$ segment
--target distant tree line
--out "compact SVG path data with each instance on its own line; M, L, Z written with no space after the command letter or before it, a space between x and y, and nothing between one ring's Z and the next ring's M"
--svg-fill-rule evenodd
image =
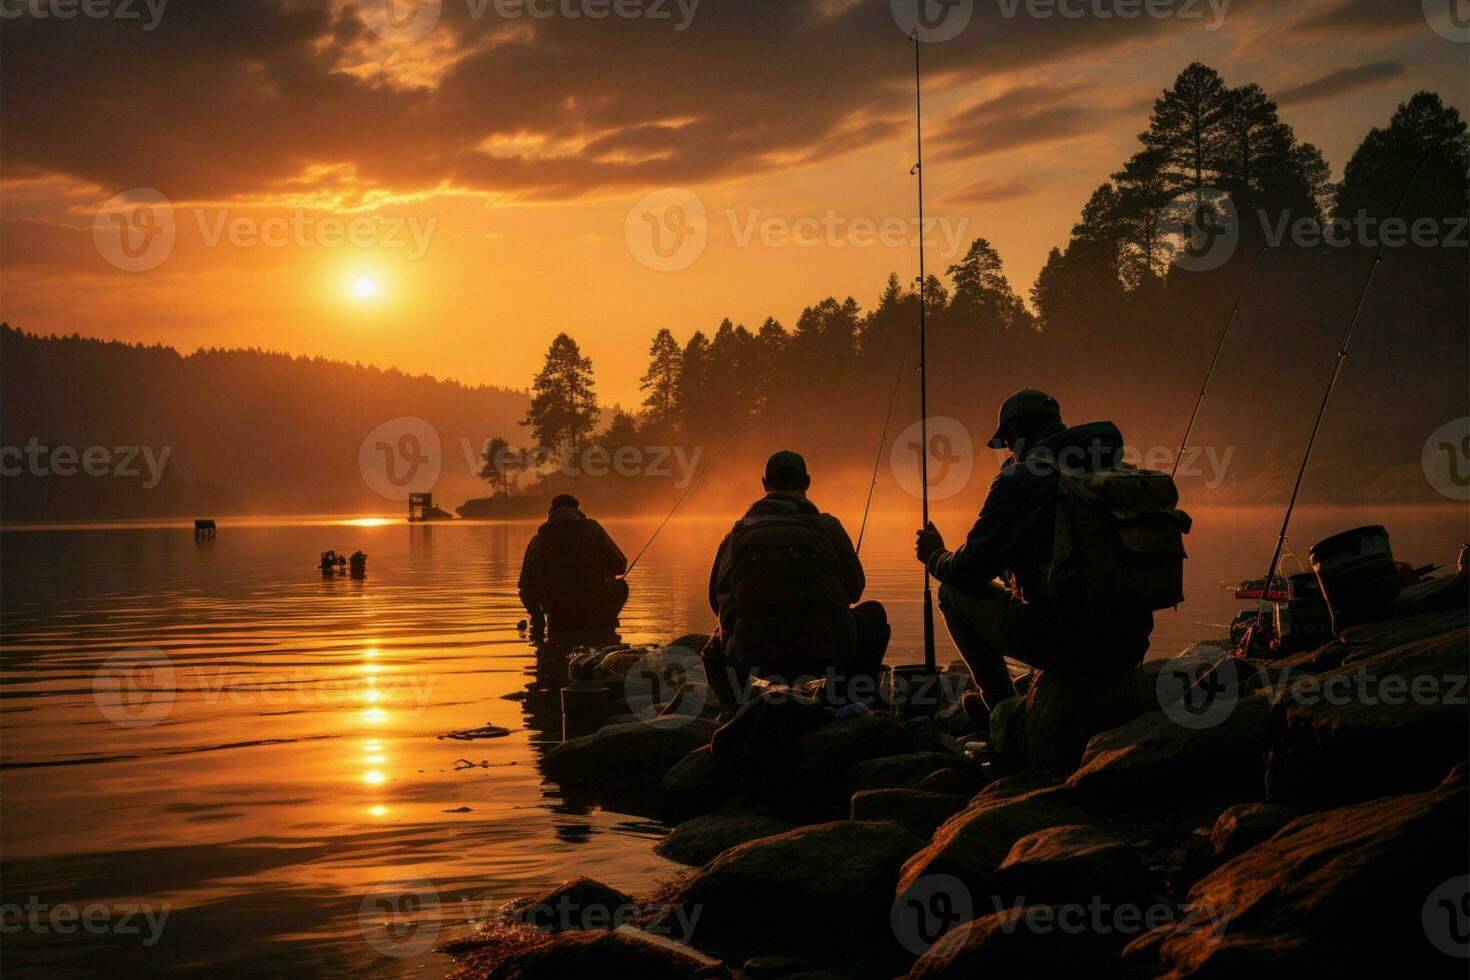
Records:
M1339 184L1319 149L1299 139L1258 84L1231 88L1214 69L1195 62L1156 101L1136 152L1090 196L1065 246L1052 249L1024 303L1005 275L1001 258L987 238L976 238L962 259L923 284L929 332L931 402L983 427L998 398L1023 384L1048 384L1117 413L1119 402L1142 405L1131 412L1154 437L1163 439L1190 401L1207 352L1266 230L1288 222L1389 217L1422 160L1424 164L1402 217L1445 221L1470 214L1470 138L1459 112L1432 93L1420 92L1399 107L1385 128L1373 128L1349 160ZM771 317L754 330L726 319L710 334L697 329L682 345L669 328L656 331L641 384L644 400L636 416L618 408L602 430L591 364L567 333L553 340L523 424L541 446L572 448L663 442L709 443L758 420L765 438L788 437L846 452L877 440L880 404L913 361L919 285L891 275L872 308L831 296L805 308L790 329ZM1267 331L1273 356L1236 389L1237 442L1259 442L1258 463L1282 465L1289 434L1276 421L1296 385L1316 386L1321 353L1342 324L1342 301L1361 285L1363 248L1333 255L1287 242L1258 285L1264 301L1244 330ZM1463 404L1466 320L1463 285L1447 281L1445 269L1464 278L1466 253L1446 248L1416 266L1422 284L1406 291L1418 315L1396 327L1408 349L1399 365L1431 385L1442 381L1435 404ZM1174 262L1198 195L1208 189L1228 193L1237 213L1237 246L1231 261L1213 272L1188 271ZM510 455L503 441L486 451L484 476L503 494L511 491L493 459Z

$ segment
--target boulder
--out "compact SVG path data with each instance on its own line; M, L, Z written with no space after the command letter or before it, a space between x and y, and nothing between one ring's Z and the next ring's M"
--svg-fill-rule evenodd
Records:
M1391 642L1431 625L1461 618L1456 614L1437 614L1395 624L1381 630L1364 627L1345 634L1358 644L1335 670L1298 680L1284 689L1269 718L1266 784L1270 801L1322 807L1431 788L1448 768L1466 755L1466 733L1470 726L1470 670L1465 651L1470 648L1470 630L1462 626L1380 649L1368 642L1372 637L1391 636Z
M1265 842L1232 859L1198 882L1188 894L1194 915L1130 946L1130 960L1148 962L1147 975L1200 980L1231 977L1371 976L1378 972L1403 977L1464 976L1466 917L1455 906L1464 901L1464 838L1470 815L1465 766L1461 765L1440 785L1427 792L1390 797L1310 814L1294 820ZM1449 903L1439 908L1437 896Z
M456 977L483 977L487 980L564 980L569 977L638 977L642 980L722 980L730 975L725 967L680 950L675 944L654 942L639 937L635 932L566 932L508 955L483 954L479 957L470 957L465 969L456 973Z
M993 913L951 929L916 962L907 974L908 980L974 980L978 978L1041 978L1082 976L1104 980L1122 975L1117 952L1119 943L1094 931L1062 928L1055 919L1055 910L1039 904Z
M988 800L1011 799L1032 794L1042 790L1050 790L1054 798L1076 797L1077 793L1066 786L1069 771L1037 769L1027 770L997 779L989 783L976 796Z
M583 876L568 881L536 896L507 913L507 917L548 932L614 928L636 918L637 909L630 897L623 893L591 878Z
M1232 857L1265 841L1300 814L1296 808L1277 804L1259 803L1245 803L1229 807L1218 818L1211 831L1209 837L1214 856L1224 858Z
M1002 908L1029 902L1042 904L1089 906L1093 903L1144 905L1155 895L1154 882L1128 842L1093 825L1062 825L1038 831L1016 841L992 877L988 892Z
M919 781L915 788L928 792L963 795L971 798L985 785L986 779L982 770L976 768L950 768L934 771Z
M858 792L851 799L851 819L876 821L891 820L899 823L922 840L928 840L938 827L969 804L971 798L966 795L935 793L912 789L877 789Z
M793 825L770 815L742 807L738 800L718 810L682 822L654 847L655 853L678 863L694 866L705 865L730 848L766 837L775 836L794 829Z
M714 761L709 746L704 744L674 764L664 775L660 783L662 793L661 816L667 823L681 823L693 817L713 811L726 803L735 792Z
M705 719L680 716L610 725L588 735L566 741L549 751L542 764L545 775L558 783L605 787L618 790L656 790L667 772L692 751L708 743L717 726Z
M792 739L777 761L743 771L740 785L743 790L770 800L778 800L802 821L835 819L846 814L851 793L847 783L847 772L857 764L868 760L913 753L917 747L915 736L902 722L889 714L855 716L827 723Z
M1099 735L1089 743L1080 766L1067 783L1088 798L1141 808L1181 798L1234 800L1259 799L1263 792L1263 755L1266 744L1266 722L1271 706L1264 695L1233 698L1223 696L1194 713L1177 702L1174 710L1154 712Z
M853 792L882 789L915 788L924 779L933 773L945 770L963 770L972 785L970 796L985 783L983 774L972 761L950 752L922 751L907 754L870 759L851 766L847 772L847 786Z
M658 924L699 915L689 940L699 948L720 953L738 952L742 957L766 955L853 957L858 949L875 956L893 952L897 945L888 923L900 866L924 842L895 823L844 820L801 828L729 849L682 884Z
M1110 673L1076 673L1045 671L1036 676L1026 696L1026 708L1019 735L1017 748L1026 768L1071 770L1076 767L1090 739L1098 733L1113 728L1159 707L1155 691L1155 668L1147 665L1140 669Z
M904 891L920 878L929 875L952 875L968 886L984 886L1018 840L1036 831L1063 825L1091 824L1095 822L1084 810L1055 797L1055 790L1044 789L1013 797L979 795L967 808L948 820L936 830L929 844L905 862L898 884L898 893Z

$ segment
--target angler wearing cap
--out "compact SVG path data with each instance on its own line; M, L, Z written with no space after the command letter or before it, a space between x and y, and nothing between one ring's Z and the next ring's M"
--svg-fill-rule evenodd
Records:
M618 617L628 597L628 586L621 577L627 570L627 558L600 524L580 511L579 501L568 493L553 497L547 519L528 543L519 580L519 598L530 615L533 635L539 636L545 631L555 643L571 635L612 633L618 627Z
M822 512L806 497L811 481L804 459L796 452L780 451L768 458L762 483L766 493L746 513L721 543L710 574L709 601L719 620L720 654L741 672L788 681L832 675L842 682L858 677L875 677L891 634L882 605L874 601L860 602L866 578L849 536L837 518Z
M1006 657L1042 670L1098 672L1129 669L1140 663L1148 649L1154 611L1182 602L1182 535L1189 530L1189 517L1175 508L1178 493L1169 474L1137 469L1122 462L1123 438L1112 421L1065 427L1057 401L1045 392L1023 388L1004 402L990 447L1010 450L964 543L951 552L932 523L917 533L917 557L939 583L939 602L947 627L982 693L965 697L962 720L983 727L989 709L1016 692L1006 665Z

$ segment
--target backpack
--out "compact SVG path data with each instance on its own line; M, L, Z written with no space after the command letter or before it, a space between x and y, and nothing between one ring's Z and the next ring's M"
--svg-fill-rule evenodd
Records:
M1170 474L1122 464L1090 472L1058 467L1059 487L1052 560L1046 576L1056 607L1079 614L1118 614L1151 612L1176 606L1183 601L1183 535L1189 532L1192 521L1188 514L1176 508L1179 492Z
M759 676L820 676L827 668L845 666L854 653L856 640L837 555L830 539L816 515L794 514L743 518L730 533L731 593L737 616L726 653L731 659L757 669Z
M587 518L561 519L545 522L537 531L541 544L536 567L538 585L548 617L567 623L599 624L607 618L607 605L613 579L606 566L602 537L595 522Z

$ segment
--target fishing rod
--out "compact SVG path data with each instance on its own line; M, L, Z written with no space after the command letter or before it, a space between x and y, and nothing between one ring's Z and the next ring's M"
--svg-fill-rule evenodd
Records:
M880 468L886 439L898 393L901 386L909 352L912 346L911 335L900 359L899 367L892 390L875 458L872 476L869 487L858 539L855 548L855 553L860 555L867 523Z
M922 527L927 529L929 524L927 411L926 303L925 286L922 150L922 91L920 61L921 41L916 27L910 36L914 44L914 54L916 102L916 137L917 159L910 173L917 176L919 272L919 329L920 425L921 446L920 451ZM934 628L933 597L927 563L924 572L923 638L925 668L932 672L936 667Z
M1202 385L1182 439L1170 476L1176 476L1187 449L1187 445L1227 338L1240 310L1240 305L1266 247L1262 245L1255 256L1235 300L1234 306L1222 332L1208 367Z
M1287 537L1288 528L1319 429L1332 394L1348 355L1350 343L1365 306L1367 296L1382 261L1386 242L1381 234L1374 259L1353 315L1342 340L1319 407L1288 503L1271 561L1265 576L1257 612L1256 625L1258 629L1263 621L1266 604ZM1398 201L1390 220L1397 219L1417 178L1430 158L1426 154L1414 170Z
M694 479L676 501L672 508L628 566L621 578L626 579L682 504L686 500L706 474L712 469L716 461L741 427L737 425L726 437L724 441L710 458L705 467Z

